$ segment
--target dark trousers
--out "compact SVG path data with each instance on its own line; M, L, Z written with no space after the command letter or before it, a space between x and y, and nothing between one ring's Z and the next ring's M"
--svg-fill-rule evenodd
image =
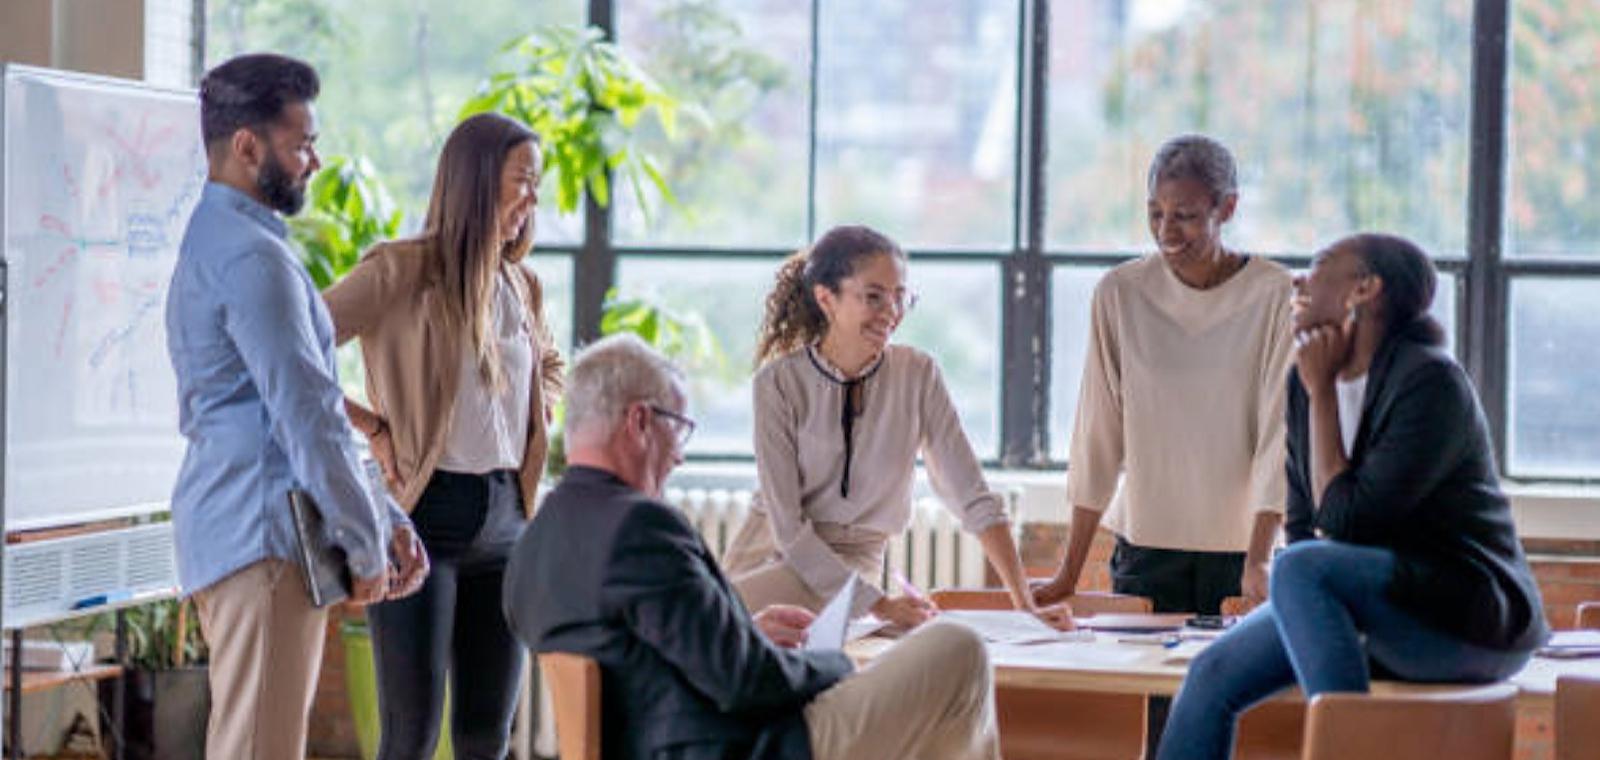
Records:
M431 757L440 732L447 674L451 685L451 734L457 759L501 760L507 756L511 723L517 699L525 651L510 632L502 612L501 595L506 559L524 521L518 479L512 470L473 475L437 471L410 516L429 555L431 571L420 591L409 597L368 607L376 663L381 723L379 760L424 760Z
M1113 592L1143 596L1152 600L1155 612L1186 612L1219 615L1223 598L1239 595L1245 554L1238 552L1202 552L1136 546L1118 535L1110 564ZM1148 702L1146 757L1156 757L1171 703L1169 697L1151 697Z
M1110 564L1113 592L1147 597L1152 600L1155 612L1184 612L1213 615L1220 613L1221 603L1226 597L1239 595L1245 554L1241 552L1203 552L1144 547L1132 544L1118 536Z

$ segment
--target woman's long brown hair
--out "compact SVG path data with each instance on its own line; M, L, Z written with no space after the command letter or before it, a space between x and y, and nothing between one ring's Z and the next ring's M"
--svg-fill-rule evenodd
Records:
M465 119L451 132L441 151L422 237L432 240L448 312L459 327L467 328L480 373L491 387L501 387L504 375L492 326L496 272L503 262L518 263L532 246L532 213L514 240L501 244L498 234L498 207L503 172L510 150L528 141L538 145L537 136L523 124L498 114L484 113Z

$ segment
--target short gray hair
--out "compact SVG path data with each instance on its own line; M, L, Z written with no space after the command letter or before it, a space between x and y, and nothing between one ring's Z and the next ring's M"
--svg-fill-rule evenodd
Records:
M570 432L596 427L603 433L611 433L628 405L641 401L664 405L672 403L674 394L680 391L686 376L677 365L636 336L624 333L603 338L583 349L576 355L567 380L566 399L566 427Z
M1158 150L1150 165L1147 180L1147 192L1153 196L1160 181L1186 179L1197 181L1204 185L1212 195L1214 203L1219 203L1229 195L1236 195L1238 186L1236 162L1230 151L1218 141L1202 134L1186 134L1169 139Z

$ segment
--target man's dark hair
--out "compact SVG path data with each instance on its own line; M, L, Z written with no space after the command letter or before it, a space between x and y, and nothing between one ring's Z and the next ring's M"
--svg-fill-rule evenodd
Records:
M320 88L319 78L311 66L299 60L278 54L262 53L237 56L215 67L205 74L200 85L201 115L203 138L208 148L220 140L227 140L240 128L256 129L277 122L287 105L315 100Z

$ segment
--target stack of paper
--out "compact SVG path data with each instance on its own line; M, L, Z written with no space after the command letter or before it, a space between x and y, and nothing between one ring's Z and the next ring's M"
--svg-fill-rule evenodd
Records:
M1592 657L1600 657L1600 630L1571 630L1554 632L1544 648L1537 649L1537 654L1544 657L1560 659L1568 659Z
M971 628L988 642L1004 644L1030 644L1069 641L1089 641L1094 639L1091 631L1056 631L1029 612L1012 610L947 610L940 613L939 620L961 623Z

